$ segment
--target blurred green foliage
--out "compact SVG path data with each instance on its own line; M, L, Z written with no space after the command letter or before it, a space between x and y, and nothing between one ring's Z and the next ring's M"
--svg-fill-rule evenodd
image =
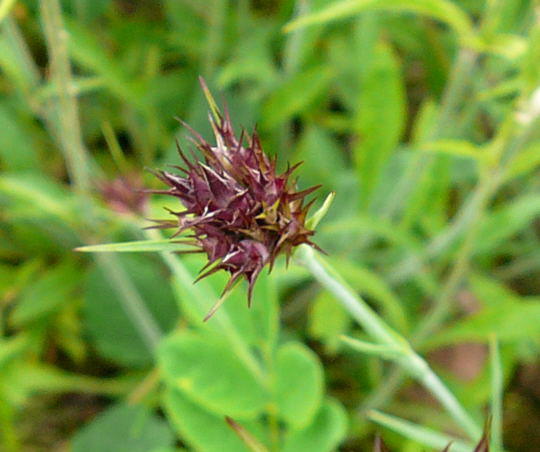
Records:
M330 294L313 283L304 268L279 264L272 275L260 279L250 311L245 305L245 287L238 287L211 321L201 322L224 286L221 274L192 285L204 260L155 254L88 256L72 251L78 245L145 239L141 228L149 224L138 214L117 211L124 199L104 196L106 186L121 176L135 181L133 188L160 186L143 168L178 164L174 140L188 146L186 130L173 119L176 115L208 137L207 108L196 78L203 74L218 99L226 102L236 127L258 128L267 153L276 154L281 165L303 160L299 185L323 184L323 191L337 194L315 237L343 278L432 363L462 402L480 421L490 400L493 408L504 401L504 443L511 451L540 449L538 400L540 333L540 250L538 222L540 215L540 5L532 0L208 0L135 0L4 0L0 2L0 436L2 450L63 450L67 443L75 451L235 451L249 450L223 419L231 415L265 448L287 451L369 450L379 422L392 450L416 451L447 439L370 412L375 407L455 437L462 433L386 361L342 346L341 334L365 338ZM155 196L144 217L164 218L163 206L179 207ZM485 347L496 337L500 347L490 364ZM501 372L499 391L492 381L493 367Z

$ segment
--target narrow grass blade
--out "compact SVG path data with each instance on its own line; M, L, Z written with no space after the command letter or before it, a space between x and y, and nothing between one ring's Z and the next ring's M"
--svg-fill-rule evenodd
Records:
M473 445L460 441L428 428L423 427L400 418L373 410L367 413L367 417L372 421L387 428L408 438L430 447L437 449L443 449L451 443L451 448L452 452L470 452L475 449Z
M367 342L352 338L348 336L342 335L340 338L342 342L354 349L360 352L371 355L377 356L384 359L394 359L399 357L403 355L402 351L394 347L387 345L375 344Z
M198 252L197 248L188 248L189 245L182 241L168 240L164 239L162 240L149 240L126 242L92 245L75 248L75 251L82 252L92 252L96 253L101 252L185 252Z
M503 371L499 347L498 341L495 335L493 335L490 340L490 356L491 378L491 436L490 438L494 451L503 451L502 430L502 417L503 393L504 389L503 380Z
M335 192L331 192L326 198L322 206L307 220L306 225L308 229L315 229L319 223L324 217L328 211L335 197Z

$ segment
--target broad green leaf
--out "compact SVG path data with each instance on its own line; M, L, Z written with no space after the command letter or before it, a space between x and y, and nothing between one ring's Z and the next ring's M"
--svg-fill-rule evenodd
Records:
M215 337L188 332L179 332L166 339L159 348L159 361L166 381L168 385L179 390L194 402L219 415L242 419L248 419L253 418L261 412L268 400L268 395L266 390L250 371L234 353L227 344Z
M205 410L199 405L188 399L180 390L169 388L165 391L164 402L167 415L183 440L196 450L207 452L249 452L249 450L241 440L227 424L223 416L215 414ZM260 426L254 423L242 423L241 424L261 440Z
M170 447L174 444L174 438L169 426L149 409L141 405L125 405L121 404L112 407L101 413L89 423L76 433L71 444L73 452L151 452L156 449Z
M526 194L518 198L497 209L485 218L482 224L475 246L476 252L480 253L484 253L496 250L499 245L505 240L509 239L516 234L532 226L533 221L540 216L540 195L536 194Z
M274 90L263 106L262 117L264 120L263 125L267 128L272 128L290 119L296 115L301 113L327 88L331 74L328 68L321 66L316 66L308 70L299 73Z
M14 326L19 327L23 326L41 319L57 311L64 305L74 300L74 290L78 285L81 279L79 270L73 261L66 261L61 264L53 268L33 282L21 293L20 298L11 315L11 320Z
M190 250L195 249L183 243L178 243L182 241L162 239L164 240L148 240L105 244L82 246L75 249L75 251L84 252L163 252L173 252Z
M332 3L328 6L320 10L294 20L285 26L285 31L289 32L302 27L320 24L325 24L335 20L341 19L355 15L365 11L374 10L397 12L406 11L426 15L446 23L453 28L460 37L464 39L470 39L473 33L472 23L467 15L457 5L450 1L446 0L344 0Z
M358 111L356 121L356 130L359 135L358 143L353 152L359 179L363 204L367 206L371 199L371 195L379 181L381 173L389 158L399 142L406 119L405 102L405 91L399 62L393 51L388 44L381 42L375 48L371 64L364 77L358 102Z
M85 323L91 338L99 352L105 357L125 366L143 367L152 364L153 356L129 314L126 310L119 293L111 283L107 269L97 266L91 270L87 276L84 297L84 311ZM125 270L142 299L146 309L163 332L171 330L176 322L177 316L176 304L168 282L159 265L159 261L141 256L119 255L116 260Z
M286 436L283 448L283 452L329 452L337 449L338 445L344 438L346 434L348 422L346 413L340 403L332 399L328 399L323 404L311 423L303 429L290 431Z
M275 365L276 379L276 399L280 417L286 421L292 428L296 429L304 427L311 421L320 407L324 389L323 374L323 369L316 355L301 343L290 343L282 346L277 352Z

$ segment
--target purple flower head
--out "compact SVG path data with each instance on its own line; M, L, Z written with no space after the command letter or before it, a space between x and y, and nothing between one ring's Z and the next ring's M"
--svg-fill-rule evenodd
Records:
M268 264L271 269L277 256L283 254L289 259L295 246L306 243L319 249L309 238L315 233L306 227L306 215L314 201L304 204L304 198L320 186L315 186L303 191L297 191L290 176L299 164L289 168L281 174L276 173L276 159L270 159L263 151L256 130L250 136L243 130L238 138L234 132L228 112L220 113L203 80L201 84L209 102L212 112L209 116L215 139L215 144L210 144L186 124L181 121L191 132L193 142L202 154L205 161L189 160L178 144L178 150L185 167L174 166L180 173L160 171L155 175L170 188L166 190L155 190L151 192L174 196L180 200L185 209L181 211L170 211L176 220L155 220L158 228L177 228L175 236L189 229L192 234L187 242L208 255L208 261L197 281L222 269L231 275L223 293L227 293L239 279L244 278L248 281L248 304L250 305L255 282L262 269Z

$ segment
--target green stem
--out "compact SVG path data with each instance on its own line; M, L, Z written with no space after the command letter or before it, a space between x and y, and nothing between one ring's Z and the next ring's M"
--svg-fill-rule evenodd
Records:
M83 142L77 105L74 93L71 69L68 54L67 41L68 35L63 23L59 0L42 0L40 4L45 34L50 61L51 81L56 84L59 95L59 99L57 114L61 132L60 136L65 159L76 190L82 194L88 194L90 187L89 163Z
M505 169L516 153L528 143L537 127L540 116L531 119L504 149L497 166L491 173L485 175L476 188L469 203L458 213L456 219L450 228L452 239L434 239L427 249L436 248L439 253L452 243L464 229L468 228L458 252L456 261L439 295L434 302L432 308L418 328L411 342L417 347L421 345L427 337L437 330L447 317L452 307L452 301L468 272L478 233L480 221L483 217L489 203L499 187L504 181ZM379 387L364 403L360 410L363 414L370 409L384 405L400 387L405 375L401 368L395 367ZM424 263L417 256L416 270ZM442 236L444 237L450 234L447 230ZM410 267L407 272L414 272Z
M58 125L58 133L70 177L80 197L83 207L81 215L86 222L88 229L95 229L95 220L91 203L84 200L90 195L91 182L90 162L83 142L76 95L75 94L67 45L68 34L64 27L60 5L58 0L42 0L40 4L51 69L51 82L56 85L56 89L58 93L58 103L56 110ZM154 350L161 336L160 328L152 315L148 310L144 302L130 278L115 256L109 255L96 255L95 260L103 270L114 289L118 294L120 303L149 349ZM86 230L80 234L88 239L90 235Z
M112 254L95 253L95 259L104 272L105 277L109 280L113 288L118 293L118 298L124 310L137 330L140 336L150 352L154 352L161 338L162 334L160 327L156 322L136 288L123 267L119 263L116 256Z
M454 396L430 368L423 358L415 353L405 339L392 329L346 284L332 267L325 261L323 257L317 254L309 247L304 245L299 251L300 261L325 288L334 295L357 322L378 344L386 344L402 351L401 357L398 359L401 366L435 396L453 418L467 433L473 439L477 439L481 433L480 429Z

